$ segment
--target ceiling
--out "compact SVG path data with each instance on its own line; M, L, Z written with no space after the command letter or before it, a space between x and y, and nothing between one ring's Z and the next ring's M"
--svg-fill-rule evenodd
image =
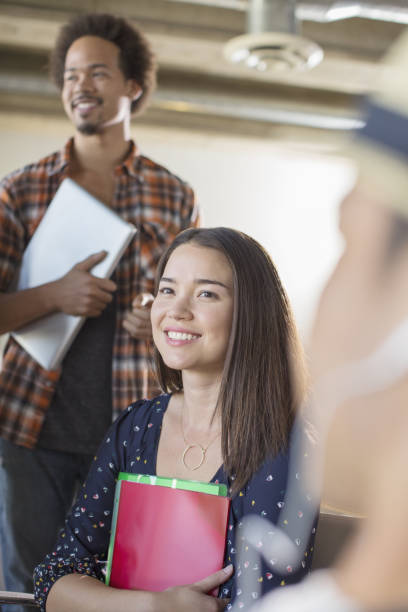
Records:
M324 61L312 70L301 72L262 72L228 62L223 56L224 44L232 38L246 32L248 0L98 0L0 0L0 113L26 113L61 116L62 110L57 91L47 82L46 59L61 24L80 12L112 12L123 15L143 30L151 41L158 58L159 68L158 87L150 107L143 117L145 123L191 129L220 131L242 135L283 139L295 138L329 144L336 135L360 124L359 105L363 96L373 89L380 59L408 22L408 0L360 2L318 1L305 0L296 4L302 35L318 43L324 50Z

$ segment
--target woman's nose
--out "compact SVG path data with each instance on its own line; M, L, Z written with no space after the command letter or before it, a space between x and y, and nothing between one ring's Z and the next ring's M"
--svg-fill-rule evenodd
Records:
M190 307L188 299L182 298L176 298L172 304L171 308L168 315L176 320L190 320L193 316Z

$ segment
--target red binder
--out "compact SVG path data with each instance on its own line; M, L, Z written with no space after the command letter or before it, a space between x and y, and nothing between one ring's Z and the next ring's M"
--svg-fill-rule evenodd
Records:
M223 567L230 499L226 497L226 486L222 485L121 473L117 485L107 568L106 583L117 588L160 591L172 586L190 584L207 576ZM207 493L202 490L212 491Z

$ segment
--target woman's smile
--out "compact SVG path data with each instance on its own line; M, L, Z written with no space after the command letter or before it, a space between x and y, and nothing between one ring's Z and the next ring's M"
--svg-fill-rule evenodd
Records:
M176 346L180 344L180 345L198 340L201 336L201 334L197 334L192 332L180 329L166 329L165 333L168 339L169 343Z

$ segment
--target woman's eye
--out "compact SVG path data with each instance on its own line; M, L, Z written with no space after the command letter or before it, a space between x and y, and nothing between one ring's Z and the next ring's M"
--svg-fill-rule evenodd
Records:
M169 295L173 293L173 290L169 287L163 287L159 288L159 293L163 295Z
M204 290L200 292L199 296L201 297L208 298L212 298L216 297L216 294L212 292L207 290Z

